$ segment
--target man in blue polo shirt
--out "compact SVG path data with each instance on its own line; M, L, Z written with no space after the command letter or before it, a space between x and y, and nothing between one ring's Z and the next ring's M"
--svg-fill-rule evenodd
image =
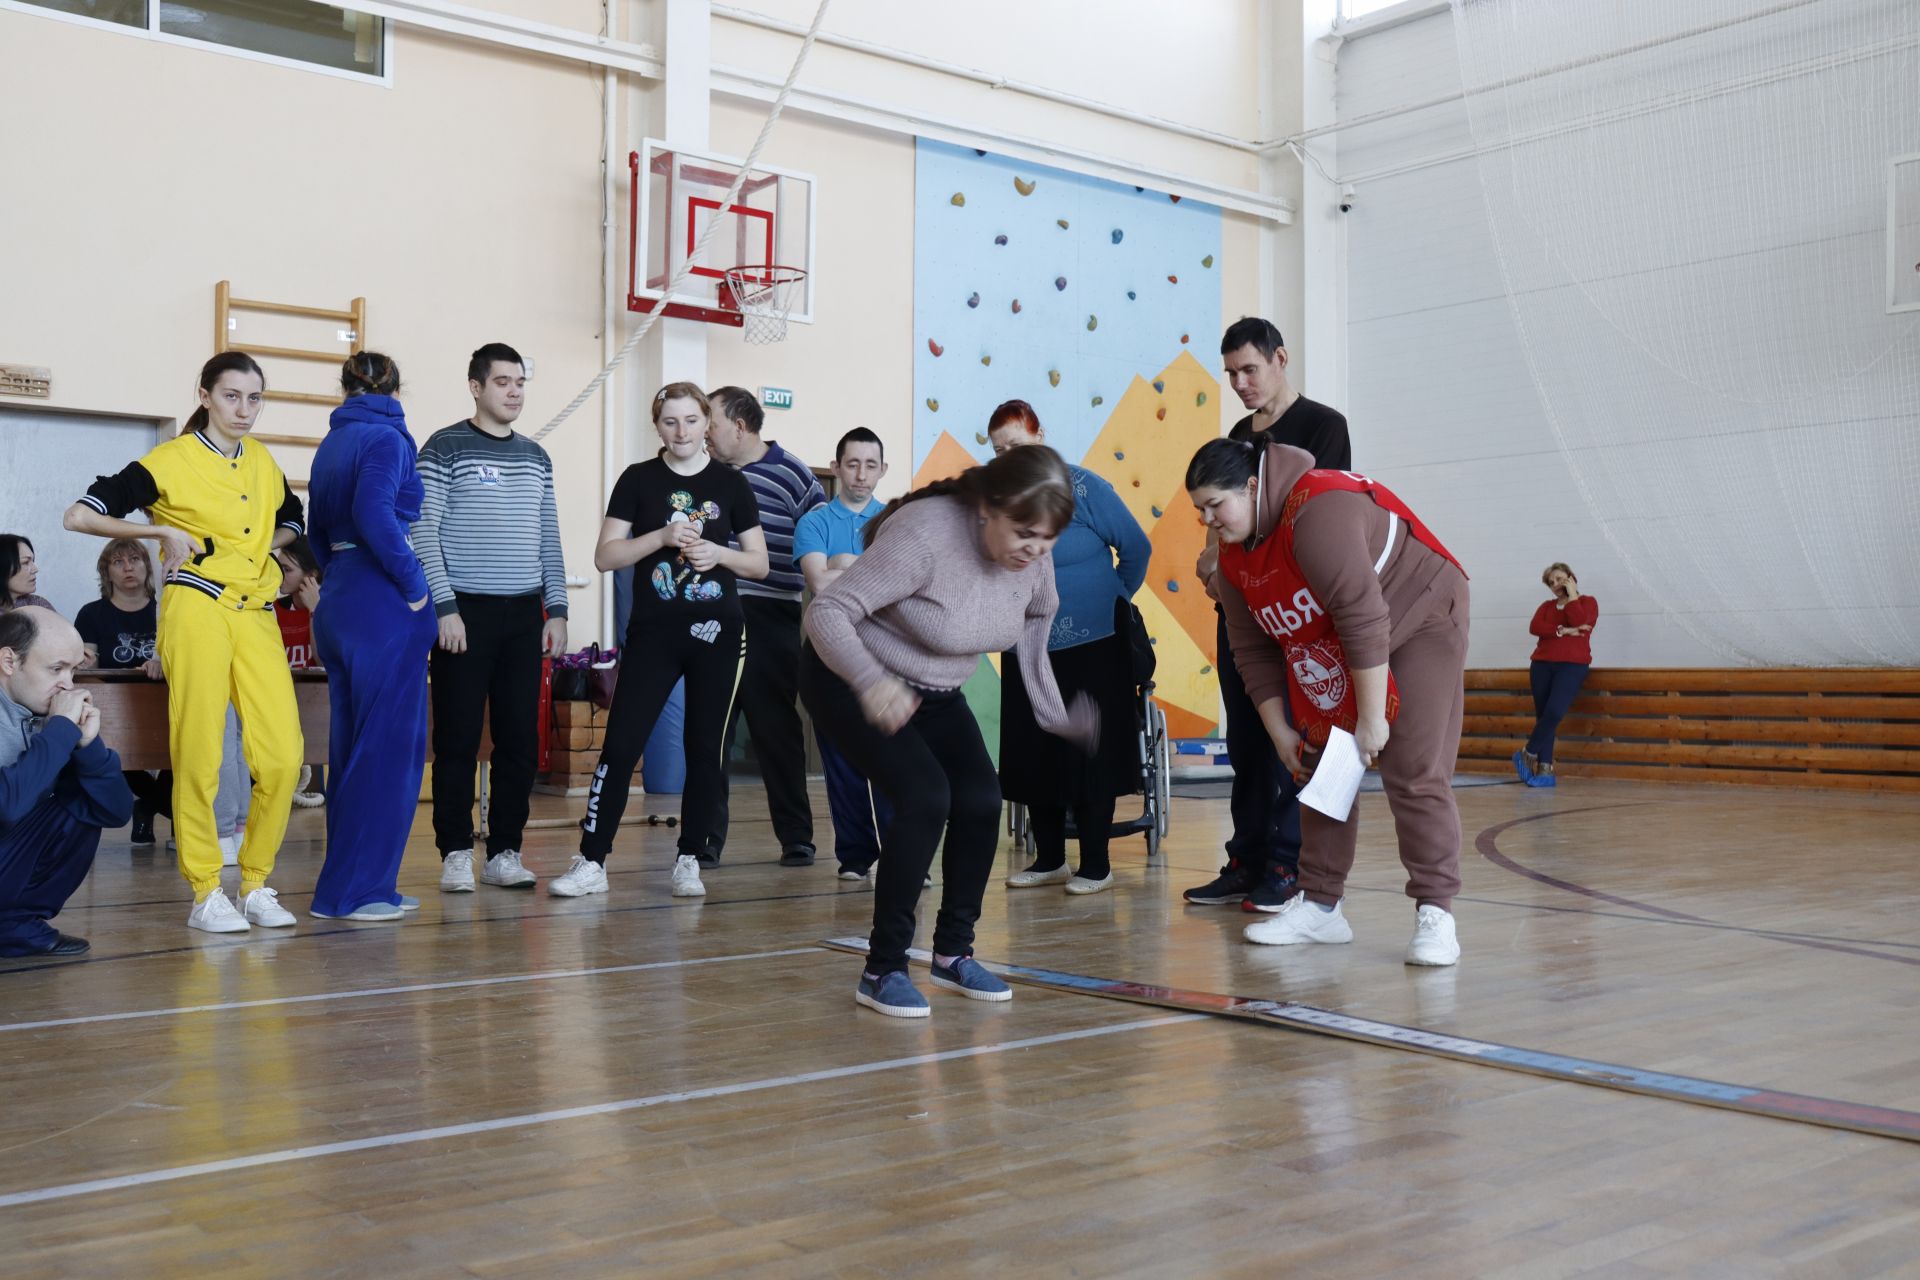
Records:
M855 427L840 439L832 469L837 481L836 499L805 514L795 526L793 556L810 590L817 594L842 573L863 550L865 523L884 506L871 495L887 469L881 439L868 428ZM841 880L860 880L866 876L880 854L880 834L890 822L891 812L886 800L868 781L816 728L816 738L823 761Z

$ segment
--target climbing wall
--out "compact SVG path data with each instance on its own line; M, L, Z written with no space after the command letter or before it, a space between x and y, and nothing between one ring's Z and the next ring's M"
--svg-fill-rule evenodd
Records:
M1154 543L1147 584L1136 599L1157 646L1159 695L1176 737L1212 734L1218 714L1214 614L1192 571L1203 537L1180 481L1192 452L1219 432L1221 387L1213 375L1221 316L1221 220L1218 208L921 139L916 174L914 484L942 478L991 455L984 430L992 408L1011 397L1032 403L1054 448L1112 483ZM985 666L969 696L992 692Z

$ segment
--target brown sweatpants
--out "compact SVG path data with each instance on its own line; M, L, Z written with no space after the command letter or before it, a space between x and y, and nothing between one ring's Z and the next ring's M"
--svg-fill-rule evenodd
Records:
M1424 618L1406 618L1410 628L1401 639L1401 619L1395 619L1389 664L1401 704L1377 764L1396 828L1401 860L1408 873L1406 893L1420 904L1430 903L1449 910L1459 888L1460 820L1451 785L1462 729L1463 679L1468 639L1469 595L1466 577L1450 565L1415 605ZM1298 883L1310 901L1329 906L1339 902L1358 847L1359 802L1345 821L1339 823L1304 805L1300 808L1303 842Z

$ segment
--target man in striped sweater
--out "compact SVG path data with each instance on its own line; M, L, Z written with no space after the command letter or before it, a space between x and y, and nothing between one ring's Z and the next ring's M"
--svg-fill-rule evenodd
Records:
M521 863L520 847L538 760L538 709L543 657L565 652L568 608L551 460L542 447L511 429L523 407L525 368L521 355L505 344L491 343L473 352L468 371L475 414L434 434L419 452L418 467L426 495L412 537L439 619L439 641L430 658L433 747L432 792L436 841L443 860L442 891L471 893L475 887L473 810L476 766L483 719L491 708L491 788L487 855L479 880L503 888L533 888L536 878Z
M730 759L737 721L744 711L766 788L774 832L782 848L782 866L809 866L815 859L812 818L806 783L804 731L796 706L801 652L801 597L805 583L792 558L794 529L801 516L826 502L824 491L808 467L773 441L760 437L765 415L755 396L744 388L728 386L712 391L708 447L714 458L742 471L759 505L771 568L764 580L738 582L745 617L746 659L725 738L725 756ZM729 816L728 791L723 786L704 864L716 863L725 844Z

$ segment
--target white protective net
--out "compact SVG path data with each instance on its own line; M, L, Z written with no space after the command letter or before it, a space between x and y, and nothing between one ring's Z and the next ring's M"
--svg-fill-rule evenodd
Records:
M1522 342L1550 425L1591 511L1642 587L1690 634L1731 660L1772 665L1920 664L1920 309L1900 308L1920 287L1920 170L1898 160L1920 152L1920 1L1892 0L1452 0L1460 63L1489 216Z
M783 341L786 336L789 315L804 288L806 272L798 269L771 265L750 265L726 269L725 277L742 317L743 337L751 345L764 345Z

